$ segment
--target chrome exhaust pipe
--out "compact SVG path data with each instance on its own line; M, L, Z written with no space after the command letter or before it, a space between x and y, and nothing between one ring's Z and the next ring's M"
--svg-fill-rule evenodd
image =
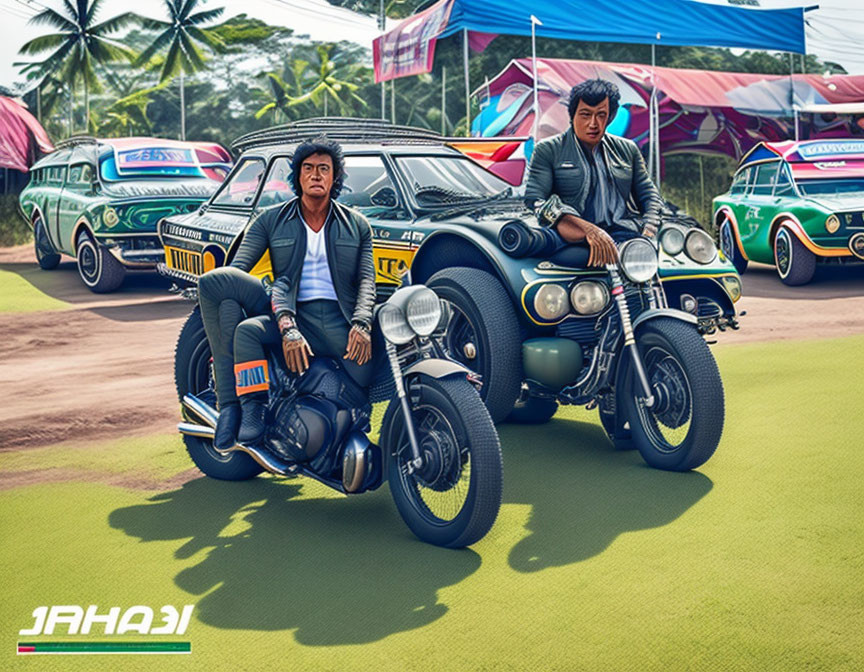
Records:
M213 440L215 433L215 428L186 422L182 422L178 424L178 430L181 434L185 435L198 437Z
M191 393L184 395L182 403L183 407L201 420L210 427L215 428L218 420L219 414L217 410Z
M237 443L231 448L225 451L217 451L226 455L232 452L244 452L250 456L257 463L266 470L277 475L287 475L295 473L297 469L297 464L284 461L280 459L275 455L253 446L248 446Z

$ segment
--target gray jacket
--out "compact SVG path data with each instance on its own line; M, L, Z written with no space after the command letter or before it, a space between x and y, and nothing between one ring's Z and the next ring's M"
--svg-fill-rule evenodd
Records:
M538 205L554 194L558 195L563 203L573 208L578 215L584 212L589 194L590 172L588 161L571 127L562 134L543 140L536 145L531 161L525 192L525 202L532 211L536 211ZM611 175L615 186L627 204L628 210L635 219L642 216L649 220L658 216L662 202L658 191L648 174L643 158L636 144L631 140L606 134L601 140L601 146L607 169ZM618 222L623 226L637 230L640 226L634 221Z
M301 219L299 197L261 211L250 223L231 265L249 272L269 248L274 275L273 308L277 315L282 312L296 313L297 296L306 248L305 225ZM333 214L327 226L326 247L329 267L339 305L347 321L371 326L376 293L371 228L364 216L333 200Z

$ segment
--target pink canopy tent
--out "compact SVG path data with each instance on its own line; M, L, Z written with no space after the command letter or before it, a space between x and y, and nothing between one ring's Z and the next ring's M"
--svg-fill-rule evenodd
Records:
M651 92L656 89L658 99L660 144L663 154L694 152L728 155L738 159L758 142L784 140L796 136L796 116L801 115L800 138L814 138L864 136L864 118L860 115L839 115L831 111L805 114L808 109L828 109L825 105L864 102L864 76L769 75L666 68L635 64L549 59L536 59L540 115L537 134L541 139L562 131L568 124L567 103L570 87L589 78L600 77L617 82L622 94L622 108L609 130L644 145L649 141ZM534 122L533 83L531 58L512 60L499 75L473 94L481 98L482 113L474 122L474 132L485 137L530 135Z
M51 152L54 148L45 130L33 115L29 113L23 104L11 98L0 96L0 167L26 172L29 168L42 154Z

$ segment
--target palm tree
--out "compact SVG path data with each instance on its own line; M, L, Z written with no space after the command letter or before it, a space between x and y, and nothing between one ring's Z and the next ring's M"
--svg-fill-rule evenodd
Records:
M185 140L185 104L184 73L192 74L206 67L204 61L204 55L196 43L203 45L218 53L225 49L224 41L201 25L217 18L224 12L224 7L192 13L200 5L200 0L163 0L168 11L169 21L163 21L145 18L139 19L143 28L160 32L156 38L141 54L136 63L143 66L155 55L167 47L167 51L160 75L160 83L179 75L180 83L181 128L181 140Z
M290 99L289 106L299 105L311 101L316 107L323 104L324 115L327 116L328 100L332 100L342 114L348 114L352 108L349 102L353 101L363 107L367 106L366 101L357 94L364 75L364 66L356 63L350 63L339 69L338 57L330 55L334 48L334 44L320 44L316 46L317 61L317 69L313 69L313 75L309 84L309 88L301 95Z
M47 7L29 20L33 24L44 24L56 28L59 32L38 37L24 44L19 51L20 55L34 55L53 50L47 58L40 62L26 64L23 71L32 73L42 79L50 75L67 84L73 93L78 80L83 81L86 119L89 126L89 92L102 90L94 65L102 65L125 58L131 60L135 59L135 52L108 36L134 22L137 17L132 13L125 13L98 24L94 21L104 0L64 0L59 12Z

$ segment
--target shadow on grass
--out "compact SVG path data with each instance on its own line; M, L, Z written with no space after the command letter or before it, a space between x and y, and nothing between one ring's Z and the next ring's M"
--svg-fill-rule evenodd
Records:
M699 472L676 473L657 470L646 466L637 451L616 451L599 425L563 419L555 419L541 427L506 425L498 427L505 458L505 498L507 502L532 505L532 511L527 527L531 533L510 550L509 565L519 572L532 572L582 561L603 552L619 535L627 532L666 525L678 518L711 490L713 481Z
M228 483L202 478L185 484L182 488L153 497L148 504L114 510L109 517L109 525L143 541L189 539L174 554L181 561L200 552L204 554L198 563L179 572L174 581L183 590L200 596L195 615L203 622L218 628L273 631L296 628L296 640L304 645L323 646L374 642L389 635L425 626L447 613L447 607L437 601L437 590L464 580L480 567L480 557L471 550L456 551L437 548L416 540L399 517L386 489L357 497L298 499L299 492L309 481L260 478L240 483Z

